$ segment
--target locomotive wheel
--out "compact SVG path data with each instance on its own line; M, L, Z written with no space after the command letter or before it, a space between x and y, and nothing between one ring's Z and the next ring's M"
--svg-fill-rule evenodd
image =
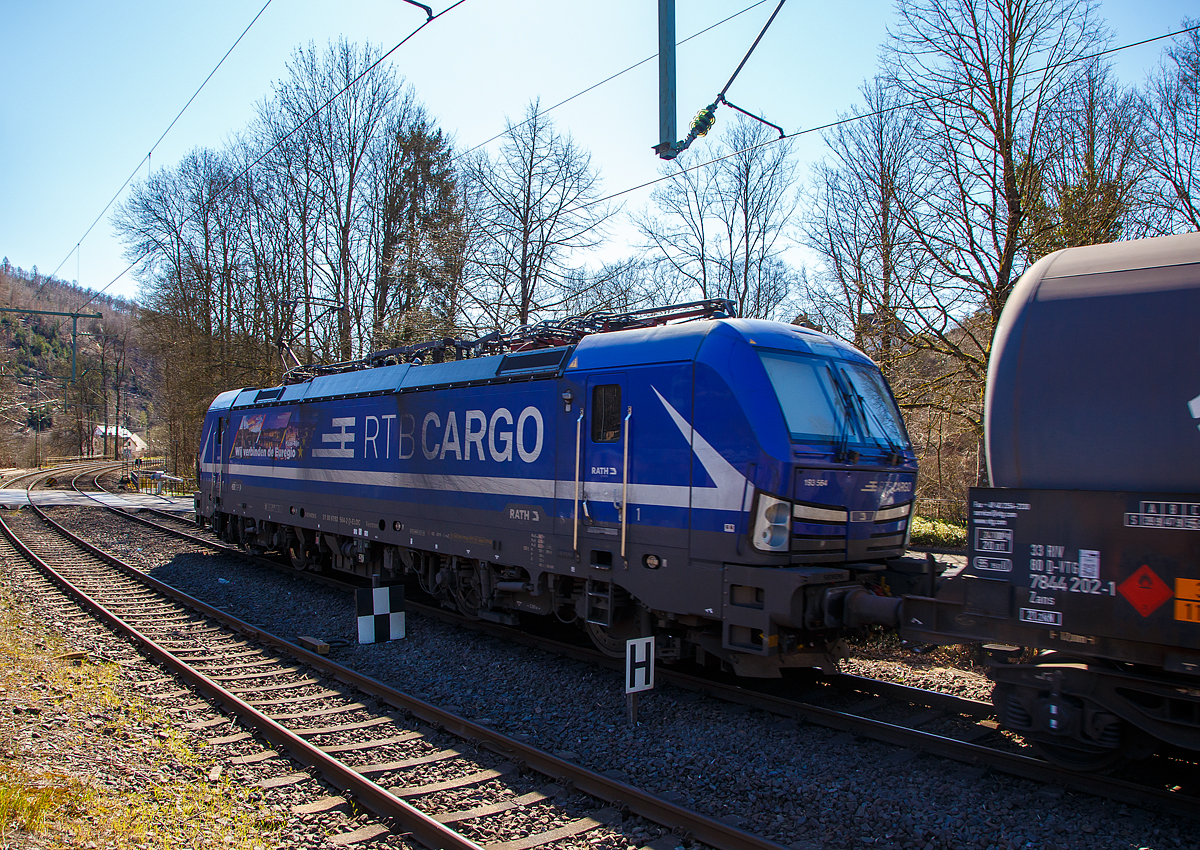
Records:
M614 658L624 658L626 650L626 640L637 637L641 634L635 618L628 618L608 627L588 622L583 625L588 636L599 651L606 656Z
M460 563L455 570L450 589L451 596L460 614L471 620L480 620L479 611L482 606L482 594L480 586L478 570L473 563Z
M302 541L292 537L288 547L288 554L292 567L298 571L302 571L307 569L312 565L312 560L304 554L305 545Z

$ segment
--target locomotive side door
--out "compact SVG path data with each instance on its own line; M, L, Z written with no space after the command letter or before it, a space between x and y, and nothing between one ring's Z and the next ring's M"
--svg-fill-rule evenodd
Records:
M609 373L589 376L586 387L586 413L581 436L581 499L579 510L581 555L600 566L611 566L619 561L621 545L621 515L627 455L632 449L629 431L629 406L625 373Z
M217 462L214 477L214 494L215 500L219 505L222 499L222 488L227 476L229 459L232 448L227 432L231 415L218 417L215 438L215 447L217 455Z

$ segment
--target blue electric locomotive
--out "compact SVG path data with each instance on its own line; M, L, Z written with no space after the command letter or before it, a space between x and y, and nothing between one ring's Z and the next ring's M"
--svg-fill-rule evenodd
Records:
M248 549L285 551L298 569L337 568L388 583L413 574L426 591L453 602L466 615L511 623L521 611L580 623L602 650L623 653L625 638L654 631L661 658L717 658L742 676L775 676L785 666L830 666L839 652L843 626L894 619L896 600L882 598L878 576L905 549L916 481L916 460L889 389L875 364L854 348L809 328L723 316L719 301L686 308L606 317L591 333L554 333L540 341L482 340L502 353L471 357L484 346L455 343L391 350L359 362L314 370L272 388L228 391L213 401L202 427L197 518Z

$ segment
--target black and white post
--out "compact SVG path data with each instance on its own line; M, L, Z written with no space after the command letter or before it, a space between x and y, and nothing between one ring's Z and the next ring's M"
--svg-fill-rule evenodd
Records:
M405 601L403 584L387 587L356 589L356 601L359 644L367 644L405 638Z
M631 725L637 725L638 693L654 688L655 636L632 638L626 642L626 688L628 714Z

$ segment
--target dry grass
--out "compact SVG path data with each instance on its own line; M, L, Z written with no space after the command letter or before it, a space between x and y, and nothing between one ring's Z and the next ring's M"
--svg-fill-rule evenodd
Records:
M4 765L0 780L0 834L6 835L14 829L36 834L44 829L49 817L64 813L76 816L84 813L94 794L68 777L49 774L32 775L13 765Z
M119 665L94 660L65 646L56 634L20 607L0 560L0 847L31 846L50 848L235 848L249 850L275 845L283 823L261 801L261 793L223 778L208 781L214 760L171 724L162 711L136 694L132 683L122 680Z
M915 651L913 647L904 644L894 631L872 630L866 634L848 638L847 642L851 648L851 655L856 659L878 661L900 661L914 668L946 667L985 675L987 668L983 665L977 645L965 644L924 646Z

